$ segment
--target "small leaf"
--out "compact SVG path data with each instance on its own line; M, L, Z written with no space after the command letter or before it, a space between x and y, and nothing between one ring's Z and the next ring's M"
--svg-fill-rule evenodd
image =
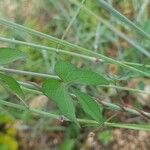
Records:
M102 108L101 106L96 103L98 102L96 102L90 97L86 94L76 90L75 92L75 96L76 95L78 99L80 104L81 104L82 109L95 120L99 123L102 124L104 123L104 119L102 113Z
M65 82L69 82L82 84L87 85L96 85L109 84L109 83L103 76L96 73L92 71L88 70L79 69L72 64L68 62L63 61L59 61L56 65L55 67L55 71L60 78Z
M19 99L23 100L25 97L23 92L22 89L21 89L19 84L16 80L9 76L4 74L0 73L0 81L6 85L7 85L7 86Z
M26 57L25 53L24 53L20 51L9 48L0 48L0 65L3 65L14 61L19 59L24 58Z
M52 79L46 79L43 84L42 86L42 90L45 95L56 103L61 112L64 116L73 121L77 124L79 125L76 118L75 113L75 111L73 103L71 98L66 88L65 87L64 83L63 83L60 81Z

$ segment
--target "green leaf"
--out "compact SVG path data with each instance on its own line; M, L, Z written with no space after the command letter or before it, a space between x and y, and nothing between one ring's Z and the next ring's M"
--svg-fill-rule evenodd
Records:
M97 104L98 103L91 98L91 97L86 94L76 90L75 93L75 94L77 97L79 101L79 104L80 102L82 108L85 112L86 113L89 115L100 124L103 124L104 123L104 119L102 113L102 108L101 106Z
M56 103L62 114L70 120L76 122L74 123L78 124L75 114L75 111L73 103L71 98L63 82L57 80L51 79L46 79L43 84L42 86L42 90L45 95L51 100L52 100Z
M96 85L109 84L109 83L103 76L89 70L83 70L82 68L82 70L76 67L72 64L68 62L63 61L59 61L55 66L55 71L60 78L65 82L69 82L82 84L87 85Z
M0 65L3 65L14 61L19 59L24 58L26 57L25 53L24 53L20 51L9 48L0 48Z
M21 89L19 84L16 80L9 76L4 74L0 73L0 81L6 85L17 97L23 101L23 100L25 97L23 92L22 89Z

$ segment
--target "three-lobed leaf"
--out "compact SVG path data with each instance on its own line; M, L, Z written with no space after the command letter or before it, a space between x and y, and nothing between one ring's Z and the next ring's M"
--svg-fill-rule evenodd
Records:
M102 108L101 106L97 104L98 103L91 98L91 97L86 94L79 91L75 90L75 94L77 97L81 106L85 113L87 113L89 115L100 124L103 124L104 123L104 119L102 113Z
M55 66L55 71L58 76L63 80L61 81L60 81L52 79L46 79L43 84L42 86L42 90L44 94L56 103L59 109L64 116L78 124L75 114L75 110L73 105L72 100L67 89L66 88L65 84L70 83L77 83L87 85L94 85L109 84L109 83L103 76L89 70L85 70L79 69L72 64L68 62L63 61L59 61ZM81 92L77 91L76 92L77 98L78 98L82 108L88 114L101 125L104 121L102 114L102 108L93 100L87 95Z
M43 82L42 89L43 93L50 99L54 101L57 105L62 114L70 120L76 122L74 123L78 124L75 114L75 111L73 103L71 98L63 82L57 80L51 79L47 79Z
M2 65L13 62L13 61L23 58L27 57L26 56L26 54L18 50L16 50L9 48L0 48L0 65Z
M64 61L59 61L55 66L55 71L60 78L65 82L77 83L87 85L96 85L109 84L108 80L101 75L94 72L90 70L87 70L79 69L72 64L68 62Z
M0 73L0 80L1 82L0 83L2 83L6 85L17 97L23 101L23 100L25 97L23 92L21 88L20 87L19 83L13 78L7 75Z

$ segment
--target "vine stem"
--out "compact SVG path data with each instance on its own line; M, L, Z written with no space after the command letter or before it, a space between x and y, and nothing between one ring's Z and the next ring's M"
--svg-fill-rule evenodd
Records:
M55 43L58 43L62 45L67 46L71 48L75 48L77 50L84 51L88 50L82 47L68 42L46 34L35 30L13 22L9 21L5 19L0 18L0 24L9 26L10 28L14 28L14 29L29 33L29 34L34 35L38 37L44 38L50 40ZM99 16L98 16L83 5L82 4L82 8L84 8L88 13L96 18L104 24L109 28L115 33L123 39L125 40L134 47L138 49L139 49L139 51L145 52L145 50L147 54L147 51L137 43L133 41L124 35L124 34L117 30L110 24L105 20ZM123 63L127 65L139 66L143 67L142 66L150 68L150 65L141 64L129 62L124 61L121 63ZM71 1L74 3L80 6L80 4L76 1ZM93 58L88 59L93 61ZM105 61L103 60L98 60L101 61ZM95 58L94 59L95 61Z
M41 32L35 30L13 22L7 20L2 18L0 18L0 24L4 25L17 30L22 31L26 33L28 33L35 36L47 39L53 42L58 43L62 45L67 46L71 48L79 49L85 51L83 50L87 50L86 49L79 46L57 38ZM145 55L150 56L149 52L146 50L136 42L131 39L129 39L126 35L121 32L117 30L108 22L99 16L94 13L86 7L83 5L82 4L82 8L88 13L104 24L111 30L116 34L138 50L145 54ZM74 1L70 0L70 1L79 6L81 6L81 4L76 1Z
M47 74L34 72L29 71L25 71L13 69L2 67L0 67L0 71L8 73L12 73L22 75L30 75L35 77L50 78L55 79L59 79L59 77L54 75Z
M149 112L141 111L141 110L139 111L131 107L130 107L119 105L112 103L100 100L98 98L92 97L103 106L108 109L116 111L124 111L134 115L142 116L144 115L148 118L150 118L150 114ZM34 88L34 85L30 85L29 83L19 82L23 87L25 91L26 90L29 92L37 94L44 94L39 90L41 89L37 90L35 86ZM69 94L73 97L75 98L77 97L73 94Z
M141 93L150 94L147 92L142 90L136 89L125 87L118 86L114 85L99 85L99 87L112 88L118 89L126 91L134 92Z
M55 48L45 46L37 44L26 42L15 40L10 39L6 38L0 37L0 41L16 44L24 45L36 48L41 50L42 49L47 50L53 52L61 53L70 55L75 56L76 56L90 60L92 59L93 61L93 56L91 59L91 56L84 55L72 52L71 52L64 50L60 50L59 48L59 50ZM141 70L137 69L133 67L123 63L117 60L115 60L111 58L105 56L101 54L96 53L92 51L82 48L83 49L79 48L81 49L77 49L81 52L83 52L84 49L84 53L86 52L88 54L94 56L95 62L97 62L97 60L102 59L103 62L103 60L109 63L115 64L122 67L127 68L131 70L141 74L145 76L150 77L150 74ZM98 56L98 59L97 58Z
M58 80L60 79L58 76L47 74L33 72L29 71L25 71L13 69L8 68L0 67L0 71L8 73L11 73L25 75L30 75L35 77L50 78ZM148 92L142 90L129 88L128 87L124 87L112 85L99 85L99 87L111 88L115 88L118 89L132 92L143 93L148 94ZM22 84L25 84L23 81Z
M38 109L31 108L27 109L22 105L17 104L3 100L0 100L0 104L6 106L21 110L26 111L30 111L28 112L39 114L37 115L44 116L49 118L53 118L61 121L63 120L61 119L62 117L61 115L57 115L52 113L43 111ZM136 124L126 124L116 123L108 122L104 122L104 126L109 127L117 127L130 129L141 130L141 129L143 130L150 131L150 128L148 126L144 125L141 126ZM98 126L99 126L99 123L93 120L92 120L77 118L77 121L82 124L90 124L88 125L92 124ZM70 121L67 118L63 117L64 119L64 121Z

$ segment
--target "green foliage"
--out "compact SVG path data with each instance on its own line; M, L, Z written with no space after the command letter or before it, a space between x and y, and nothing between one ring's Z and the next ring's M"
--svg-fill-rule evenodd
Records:
M92 0L88 0L82 5L79 0L69 0L70 3L62 2L58 0L56 1L52 0L48 1L37 3L36 9L31 9L33 12L31 17L25 16L19 17L23 15L18 13L15 22L24 23L25 26L0 18L0 24L4 26L4 30L14 39L0 37L0 42L6 42L17 48L27 52L29 55L28 62L21 69L35 71L40 70L40 72L45 71L45 68L43 64L43 60L47 64L47 72L54 71L55 55L51 55L52 52L60 52L66 60L68 54L72 62L79 60L79 64L83 62L83 59L90 61L90 67L95 70L101 72L101 68L108 70L105 64L110 63L120 67L116 76L116 86L113 88L119 87L118 84L122 82L121 80L128 80L129 78L138 76L138 72L142 77L150 77L149 69L147 69L146 64L149 63L149 52L145 48L149 48L149 40L145 46L144 38L139 42L134 41L133 39L140 40L141 37L136 37L133 32L127 33L126 28L128 27L122 28L122 24L116 23L116 18L124 23L148 39L150 39L149 30L149 21L144 24L143 30L137 26L134 22L129 20L126 16L122 14L108 3L103 0L98 0L94 4ZM106 75L99 74L92 71L78 68L72 64L67 62L59 61L55 67L55 72L61 80L46 79L43 84L42 89L43 93L56 103L62 114L70 120L78 124L77 121L87 123L91 122L97 125L104 123L104 125L108 126L134 129L149 130L148 126L142 125L111 123L104 122L102 111L102 107L96 103L93 99L84 93L77 91L75 93L82 108L93 120L76 119L75 110L69 91L69 88L76 87L80 87L80 85L89 85L86 89L89 92L94 91L93 95L98 95L96 88L92 87L88 88L91 85L104 85L103 87L107 88L109 83L105 77ZM22 52L8 48L0 48L0 65L3 65L25 57L25 56ZM15 94L21 99L24 99L24 95L18 83L12 78L4 74L0 74L0 80L3 85L5 85ZM58 116L53 114L33 109L29 109L34 113L38 113L44 116L53 117L57 119ZM21 105L16 105L0 99L1 104L12 107L24 109ZM42 94L39 87L32 90L30 88L34 88L34 84L26 87L31 93L36 90L36 94ZM26 75L32 75L33 78L28 77L31 81L35 80L34 76L42 78L40 74L25 72ZM110 102L109 107L106 105L109 109L122 110L122 108ZM141 115L135 110L127 107L126 112ZM57 8L49 17L49 8L53 8L52 3ZM64 145L70 148L73 142L69 139ZM109 56L102 55L102 49L107 52L111 48L111 54L104 53ZM102 59L102 63L97 64L92 63L97 59ZM133 89L128 89L125 87L121 87L120 90L137 91ZM81 11L79 13L74 11L77 6L81 7ZM143 90L144 88L143 83L139 83L138 87ZM63 34L62 39L51 36L53 33L59 37ZM104 14L104 9L111 13L114 17L108 14ZM45 12L39 6L45 7L48 3L48 9L44 8ZM101 136L109 137L109 133L105 133ZM42 16L36 17L35 10ZM30 51L36 48L42 52ZM100 25L100 30L96 30L96 26ZM118 1L118 8L123 8ZM72 19L76 13L78 14L72 22ZM134 47L132 49L126 43L126 42ZM130 74L126 75L129 71L128 69L135 72L130 72ZM74 85L70 87L70 83L73 84L81 84L79 85ZM130 34L131 39L124 34ZM112 5L116 6L116 3L112 1ZM121 39L125 39L125 46ZM41 83L41 80L37 79L37 83ZM12 31L8 30L5 26L12 29ZM47 32L49 34L45 34L39 31ZM27 33L32 35L33 37L26 35ZM100 3L101 9L99 8L98 3ZM92 50L96 45L97 49ZM62 13L57 15L57 11ZM70 23L66 29L66 24ZM114 51L114 49L118 49L118 52ZM145 113L148 117L150 113ZM25 117L30 118L25 113ZM120 77L118 80L117 78L120 73ZM34 28L35 30L28 28L29 27ZM43 54L43 59L41 58L41 54ZM89 64L84 62L85 66ZM147 58L143 57L144 53ZM104 142L108 139L104 138ZM132 61L133 62L126 62L124 61ZM80 57L77 59L73 57ZM29 19L23 19L27 17ZM81 39L83 41L79 43ZM23 42L25 41L31 41L29 42ZM47 53L43 53L44 50ZM82 45L82 47L77 45ZM31 49L28 48L29 45Z
M55 71L60 78L65 82L78 83L78 84L91 85L100 85L104 84L105 85L110 83L103 77L103 76L89 70L85 70L76 68L74 65L68 62L63 61L59 61L56 65L55 67Z
M24 53L20 51L9 48L0 48L0 65L7 64L19 59L24 58L26 57L25 53ZM19 83L13 78L7 75L0 73L0 83L1 83L6 86L24 103L24 99L25 97L23 92L21 88L20 87Z
M78 124L75 116L75 112L71 97L70 96L63 82L52 79L46 79L43 84L42 89L43 93L56 103L60 110L63 115L64 113L64 116L73 121L77 124Z
M2 65L12 62L21 58L25 58L26 57L25 53L24 53L20 51L9 48L0 48L0 65Z
M76 117L75 116L75 112L71 97L70 97L69 93L66 88L67 84L71 82L72 83L86 84L91 85L108 84L108 81L102 76L95 73L91 71L87 71L89 72L76 68L75 66L68 62L62 61L60 61L56 64L55 69L55 70L57 74L62 80L63 81L51 79L46 79L43 84L42 89L43 93L56 103L62 113L69 119L77 123ZM80 92L76 92L77 96L82 107L84 111L101 124L103 123L102 110L99 105L88 96L87 95Z
M19 83L13 78L7 75L0 73L0 82L1 80L0 84L1 82L2 84L7 86L14 94L16 94L17 97L22 100L25 98L24 94L21 88L20 87Z
M104 119L102 113L102 107L99 105L98 105L96 101L95 101L90 97L86 94L76 90L75 93L75 94L77 97L82 108L85 112L86 113L89 115L100 124L103 124L104 123Z

